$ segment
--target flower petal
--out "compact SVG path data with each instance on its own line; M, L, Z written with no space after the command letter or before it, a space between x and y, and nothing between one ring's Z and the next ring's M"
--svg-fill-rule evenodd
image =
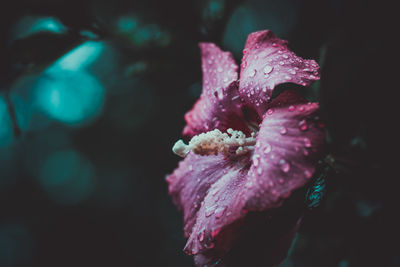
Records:
M301 187L309 181L315 170L318 161L321 157L324 149L325 135L323 126L318 117L319 108L317 103L302 103L302 98L292 91L285 91L272 102L269 109L264 116L257 138L252 165L249 171L246 194L248 201L245 207L250 210L264 210L273 207L277 207L295 190Z
M246 179L247 171L243 173L242 168L233 165L225 168L225 172L210 188L197 214L197 219L190 236L184 249L187 254L197 254L209 251L216 255L224 255L230 249L235 238L235 233L237 228L241 223L240 218L244 217L245 213L241 210L244 205L244 199L240 194Z
M243 53L243 57L241 65L241 74L239 88L240 95L251 105L255 105L259 116L263 115L266 109L264 103L268 102L276 85L283 83L290 82L305 86L312 84L312 82L319 79L319 65L313 60L305 60L297 56L287 48L287 41L281 40L268 30L253 33L249 35Z
M247 127L243 120L243 116L240 110L241 104L237 89L236 82L238 76L237 71L237 66L232 56L229 52L224 52L214 44L210 43L200 43L202 55L203 90L199 100L195 104L192 110L185 115L185 119L187 123L182 134L191 136L217 128L224 132L228 128L233 128L242 130L246 130Z
M179 164L178 168L170 175L166 179L169 184L169 192L172 197L174 202L184 213L184 231L186 238L190 235L197 218L197 213L200 208L205 197L211 185L226 173L225 167L226 163L222 155L216 155L202 156L190 153Z

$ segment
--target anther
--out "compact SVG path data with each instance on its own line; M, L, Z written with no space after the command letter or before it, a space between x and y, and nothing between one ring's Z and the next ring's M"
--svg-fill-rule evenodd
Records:
M191 151L196 154L203 155L209 155L221 153L227 155L233 151L238 155L242 155L254 150L254 146L256 142L255 133L253 132L250 137L246 137L246 135L241 131L237 131L230 128L227 129L227 133L223 133L217 129L204 133L198 135L193 137L187 146L182 140L178 140L175 144L172 149L174 153L184 158L190 150Z

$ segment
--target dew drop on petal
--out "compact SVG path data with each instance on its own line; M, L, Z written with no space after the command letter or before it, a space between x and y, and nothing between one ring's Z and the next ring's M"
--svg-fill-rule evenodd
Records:
M299 127L301 131L306 131L308 128L307 122L305 120L301 120L299 123Z
M268 115L270 115L275 111L273 109L269 109L267 112Z
M201 243L204 239L205 235L205 229L203 228L198 234L198 239Z
M281 159L279 163L280 165L281 170L286 173L289 172L290 168L290 164L283 159Z
M257 168L257 172L260 176L261 175L263 171L261 167L259 167Z
M311 143L310 139L306 137L305 139L304 137L304 146L308 148L311 147Z
M226 209L226 206L224 206L217 208L215 211L215 216L217 219L222 217Z
M289 106L288 110L292 112L293 110L294 112L295 108L292 104L291 106Z
M304 174L306 177L307 178L311 178L312 177L312 173L308 170L306 170L305 169Z
M255 76L257 71L254 69L250 71L248 76L250 77L254 77Z
M263 70L264 72L264 74L268 74L272 72L273 71L273 67L269 65L266 65Z
M205 216L208 217L212 215L212 213L213 215L215 211L214 207L207 207L205 211Z
M218 235L218 234L221 230L221 229L219 226L217 229L216 227L213 231L212 229L211 236L213 238Z
M220 65L217 69L218 72L222 72L223 70L221 66Z
M266 154L270 153L272 149L272 146L270 144L266 144L266 146L263 152Z
M284 135L287 133L287 129L284 127L283 126L280 130L280 132L283 136Z

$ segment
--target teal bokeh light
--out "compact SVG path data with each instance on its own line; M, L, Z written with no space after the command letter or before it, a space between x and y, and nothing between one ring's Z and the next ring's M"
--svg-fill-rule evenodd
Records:
M8 106L3 96L1 94L0 97L0 148L8 145L12 142L13 138L13 128L12 123L8 109Z
M57 203L65 205L72 205L77 204L87 199L93 193L95 182L95 173L93 165L81 154L74 150L63 150L50 154L47 158L41 168L38 179L43 188L50 198Z
M63 25L61 21L54 17L36 16L25 16L18 21L14 26L11 31L11 40L20 39L25 38L31 35L42 32L48 32L56 34L62 34L67 32L67 28Z
M48 73L53 73L55 74L62 70L77 71L81 71L83 70L95 62L100 56L104 50L104 43L102 42L91 41L87 41L69 52L56 61L56 62L45 71Z
M95 118L101 113L103 107L105 90L102 85L96 78L85 72L61 71L56 75L47 75L40 78L37 84L35 101L36 105L50 117L61 122L71 125L78 125L92 121Z

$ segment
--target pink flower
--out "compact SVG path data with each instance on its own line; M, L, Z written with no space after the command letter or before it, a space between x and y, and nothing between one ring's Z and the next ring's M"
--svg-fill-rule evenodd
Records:
M279 39L269 30L251 33L246 42L238 81L238 67L230 53L221 51L217 46L211 43L201 43L203 80L203 90L199 100L185 116L186 124L183 134L192 138L188 146L179 140L174 147L174 151L185 158L174 172L167 177L169 191L175 203L184 213L184 232L188 240L184 252L195 255L195 261L198 266L228 265L228 257L236 247L242 246L246 241L245 231L253 231L252 226L261 227L256 232L265 233L264 242L270 256L263 262L264 266L276 264L283 260L301 220L301 211L292 216L279 215L279 211L293 192L304 187L313 175L317 162L322 155L325 136L323 126L319 121L317 103L309 103L295 92L286 91L271 101L272 92L275 86L282 83L290 82L306 86L319 79L319 67L314 60L305 60L297 56L287 48L287 42ZM268 229L266 225L275 225L277 229ZM256 244L247 244L240 252ZM285 216L289 219L289 223L285 222ZM278 229L281 225L286 225L282 229Z

